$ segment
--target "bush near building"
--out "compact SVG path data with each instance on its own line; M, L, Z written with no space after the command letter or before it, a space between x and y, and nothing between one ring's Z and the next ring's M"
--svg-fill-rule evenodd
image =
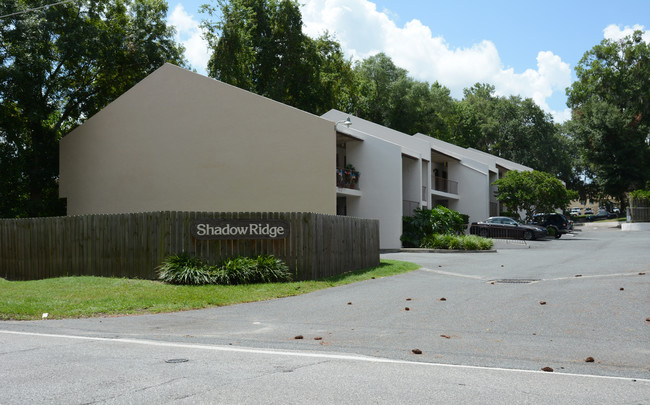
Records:
M404 232L401 238L404 247L419 248L462 250L490 250L494 244L491 240L471 235L463 235L466 225L469 221L468 216L442 206L438 206L433 209L420 208L415 210L413 216L403 218L403 226Z
M204 285L208 284L231 285L265 283L291 281L291 273L283 261L271 255L261 255L254 258L250 258L241 256L227 259L215 266L209 265L199 258L189 256L186 252L181 254L169 256L158 269L159 278L166 283L184 285Z

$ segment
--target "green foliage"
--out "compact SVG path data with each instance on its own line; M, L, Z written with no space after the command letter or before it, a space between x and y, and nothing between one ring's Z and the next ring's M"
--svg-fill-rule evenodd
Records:
M425 236L423 239L420 247L424 248L435 249L460 250L490 250L493 246L493 240L473 235L466 235L434 234Z
M58 141L64 135L101 109L151 72L166 62L183 64L182 47L175 43L173 29L166 24L167 3L162 0L98 0L90 2L69 2L26 13L22 13L3 18L0 30L0 205L0 217L34 217L66 214L64 203L58 199ZM29 0L3 0L0 4L0 16L43 5L43 1Z
M213 52L208 65L208 72L211 77L312 113L321 114L333 108L348 110L354 93L351 63L345 59L339 44L326 34L314 40L302 33L302 18L297 0L217 0L217 7L204 5L202 11L213 17L219 17L218 21L204 20L202 26Z
M191 257L186 253L182 253L179 255L173 255L166 258L162 265L158 267L159 279L170 284L189 285L196 285L211 284L213 280L213 276L208 266L201 260L197 258Z
M631 207L646 207L650 206L650 190L646 190L638 189L640 190L635 190L629 193L628 196Z
M602 195L609 195L623 201L625 192L644 187L650 176L650 146L647 141L650 130L650 46L643 39L641 30L622 40L604 40L586 53L576 67L577 81L567 90L569 107L573 108L573 118L568 124L569 133L573 136L585 168L584 172Z
M239 256L235 258L227 259L219 265L212 268L215 284L230 285L259 283L280 282L291 281L291 275L285 263L273 256L259 256L254 259Z
M638 199L643 199L650 200L650 190L646 190L640 189L639 190L635 190L629 193L629 197L631 198Z
M280 282L286 282L291 281L291 274L287 265L281 260L271 255L259 255L256 260L257 282L261 283Z
M419 208L415 210L412 216L407 217L403 217L403 233L401 240L405 247L421 247L422 239L426 236L436 234L448 234L453 235L462 233L464 229L464 218L461 214L457 212L442 206L439 206L433 209Z
M98 316L152 313L164 313L259 301L303 294L330 287L344 285L360 281L406 273L421 267L413 263L389 260L382 260L379 266L360 270L318 280L283 283L251 284L229 286L217 285L172 285L156 281L98 277L66 277L29 281L7 281L0 278L0 320L40 320L43 312L48 312L50 319L72 318Z
M566 210L571 201L577 198L577 194L575 191L567 190L559 180L547 173L536 171L509 171L503 178L499 179L492 184L499 188L495 193L499 201L503 203L512 211L522 211L526 212L526 219L530 221L535 213L553 212L556 209Z
M463 147L471 147L533 168L537 170L548 172L567 182L572 182L574 178L568 138L562 134L553 122L551 115L546 113L531 99L523 99L517 96L503 97L494 95L496 87L486 84L477 84L465 90L464 97L459 103L457 111L459 117L457 129L454 133L452 142Z
M431 85L426 82L420 82L408 77L406 70L396 66L390 58L383 52L363 60L355 65L354 70L358 91L353 108L354 114L365 119L405 133L413 134L418 132L448 140L454 116L455 104L448 89L436 82Z
M215 266L210 266L199 258L191 257L185 252L179 255L169 256L158 269L159 279L170 284L191 285L217 284L224 285L231 285L278 282L286 282L291 280L291 273L283 261L271 255L261 255L255 258L240 257L229 258Z

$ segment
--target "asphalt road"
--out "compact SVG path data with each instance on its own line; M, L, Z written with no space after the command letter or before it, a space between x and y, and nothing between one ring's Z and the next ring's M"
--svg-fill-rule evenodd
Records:
M527 242L497 242L497 253L393 253L383 257L416 262L423 268L400 276L372 280L284 299L172 314L24 322L0 322L0 404L47 403L262 403L279 404L317 401L321 403L562 403L650 404L650 312L650 233L621 231L604 225L590 225L580 232L554 240Z

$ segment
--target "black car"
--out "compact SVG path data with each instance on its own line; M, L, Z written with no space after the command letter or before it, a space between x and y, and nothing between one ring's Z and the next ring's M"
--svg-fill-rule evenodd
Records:
M604 209L599 209L597 213L592 215L587 216L587 221L595 221L607 219L613 219L617 218L617 215L608 211Z
M482 222L475 222L470 225L470 234L478 235L483 237L517 239L522 239L529 240L547 237L547 231L545 227L534 225L528 225L522 224L512 218L506 217L491 217Z
M557 213L551 213L545 214L534 214L531 223L533 225L537 225L545 227L548 229L554 229L554 237L557 239L561 237L564 234L570 233L573 229L573 221L568 220L564 215Z

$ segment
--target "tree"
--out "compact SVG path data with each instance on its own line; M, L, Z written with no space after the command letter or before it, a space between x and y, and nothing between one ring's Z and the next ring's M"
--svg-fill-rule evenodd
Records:
M531 219L535 213L544 213L553 212L557 209L565 210L573 199L577 199L577 193L566 189L563 183L548 173L537 171L510 171L502 178L497 180L492 184L498 187L496 194L498 200L507 206L509 210L525 212L527 219Z
M39 0L5 0L0 5L0 15L13 14L4 18L0 27L0 163L0 216L7 217L42 216L66 214L64 205L58 198L58 141L64 135L165 62L183 64L182 48L173 41L173 30L165 24L167 6L163 0L110 0L80 1L56 5L40 10L20 12L43 5Z
M452 134L452 142L465 147L471 147L554 175L566 182L573 183L575 178L572 166L572 157L570 153L569 140L554 123L551 115L546 113L530 98L524 99L518 96L502 97L494 95L495 87L487 84L477 84L465 90L464 97L457 107L458 123Z
M413 134L418 132L443 139L447 139L449 131L449 119L453 114L455 101L451 98L449 90L437 82L431 85L426 82L417 81L409 77L406 70L396 66L388 55L381 53L369 57L356 64L354 70L356 75L358 94L353 111L357 116L404 133Z
M573 116L568 125L568 130L574 138L587 169L585 173L592 176L589 180L597 186L601 194L606 194L624 201L626 192L643 187L650 177L650 46L642 40L642 32L637 31L632 35L620 41L604 40L585 54L576 68L577 81L567 90L568 104L573 110Z
M315 40L302 33L302 18L298 3L294 0L217 0L217 6L204 5L201 10L211 16L219 16L219 21L204 20L202 24L213 52L208 65L208 76L252 92L316 114L321 114L333 108L347 108L350 104L350 97L354 81L350 62L345 60L339 45L326 33Z
M494 145L498 136L498 119L495 112L498 99L494 94L496 88L492 85L476 83L473 87L464 90L464 98L460 102L457 109L459 117L457 126L454 130L452 139L452 143L464 147L471 147L489 153L494 153Z
M369 57L356 64L354 69L359 88L359 95L355 114L363 118L378 124L388 126L392 128L389 124L389 118L391 107L391 95L394 89L401 90L402 95L404 95L407 87L411 84L405 69L397 67L388 56L383 53L380 53ZM395 104L395 97L393 97L393 107Z

